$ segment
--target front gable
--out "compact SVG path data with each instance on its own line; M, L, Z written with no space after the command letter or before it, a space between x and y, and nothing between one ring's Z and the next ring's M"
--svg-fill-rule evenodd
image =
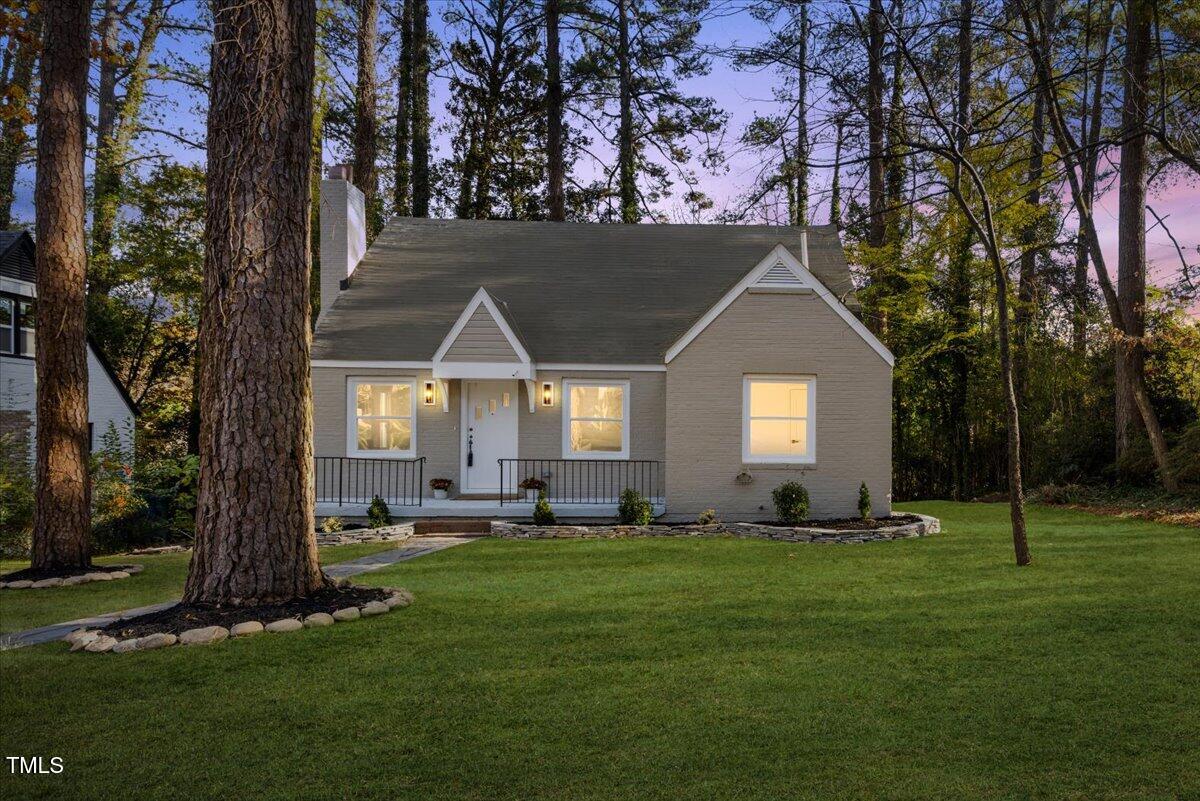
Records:
M432 360L433 375L437 378L503 378L514 377L532 380L536 370L530 355L501 304L481 286L464 308L455 323L442 341Z
M797 259L787 248L779 244L716 303L678 340L666 352L664 361L669 363L675 358L728 308L741 294L759 292L815 294L873 350L890 366L894 366L894 356L832 292L820 282L805 265L807 258L807 235L801 239L801 259Z

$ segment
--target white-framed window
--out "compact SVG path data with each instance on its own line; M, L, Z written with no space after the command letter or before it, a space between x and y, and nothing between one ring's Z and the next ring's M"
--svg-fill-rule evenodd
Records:
M371 377L349 378L347 382L347 455L374 458L402 458L414 456L416 433L415 426L416 382L414 378Z
M625 380L605 380L565 379L562 383L563 425L563 458L592 459L629 459L629 382Z
M746 375L743 381L743 407L742 456L744 462L759 463L815 463L815 380L812 376Z

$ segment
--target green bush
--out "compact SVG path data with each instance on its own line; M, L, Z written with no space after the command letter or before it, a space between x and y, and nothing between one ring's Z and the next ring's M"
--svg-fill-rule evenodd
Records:
M393 521L387 504L380 496L376 495L373 498L368 510L368 516L370 528L380 528L386 526L391 525Z
M716 510L711 508L703 510L697 517L697 523L700 525L710 525L718 522Z
M533 511L533 521L535 525L543 526L548 525L555 525L557 521L544 492L539 492L539 496Z
M644 526L649 524L652 518L653 509L652 505L647 499L643 498L637 490L628 487L621 493L618 511L618 520L619 524Z
M865 520L871 517L871 505L870 492L864 481L860 486L858 498L858 510L861 518Z
M0 557L25 557L29 554L34 504L34 488L32 468L28 460L25 441L11 435L0 436Z
M795 525L807 519L810 502L808 491L801 483L794 481L789 481L782 484L771 492L778 521L786 524Z

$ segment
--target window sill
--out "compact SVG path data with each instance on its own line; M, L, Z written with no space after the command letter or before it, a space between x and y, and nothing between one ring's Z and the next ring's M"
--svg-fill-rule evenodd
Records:
M747 472L752 472L755 470L775 470L782 471L813 470L817 469L818 464L814 461L812 462L742 462L742 469Z

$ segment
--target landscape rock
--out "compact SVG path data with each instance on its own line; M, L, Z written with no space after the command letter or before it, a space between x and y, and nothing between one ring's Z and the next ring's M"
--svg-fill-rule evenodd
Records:
M390 609L409 606L413 602L413 597L412 593L404 589L393 589L392 594L383 601Z
M90 641L84 648L85 652L100 653L111 651L118 642L115 638L108 636L101 635Z
M6 586L9 589L22 589L31 587L34 583L30 580L19 580L8 582Z
M307 628L324 627L334 625L335 621L334 617L327 613L318 612L310 615L304 618L303 625Z
M137 638L132 638L119 641L112 648L112 653L125 653L137 650L139 641Z
M214 644L225 640L229 635L229 630L220 626L208 626L184 631L179 637L179 643L183 645L195 645Z
M264 631L264 627L262 623L257 621L245 621L233 625L230 629L230 635L233 637L240 637L253 635Z
M85 575L76 575L63 579L62 586L73 586L89 582L91 580Z
M129 578L131 574L126 571L115 571L109 574L113 579L122 579Z
M144 636L137 640L137 646L138 650L151 650L175 645L178 640L175 634L159 632Z
M77 630L66 636L66 640L71 643L71 651L76 651L81 650L93 641L97 639L100 635L99 630Z
M359 619L361 616L360 610L356 607L341 608L332 613L332 617L337 621L345 622Z
M38 589L42 588L61 587L63 584L63 578L49 578L37 581L32 584L30 588Z
M144 565L131 565L126 567L124 572L126 572L130 575L142 572L144 569Z
M360 611L363 616L371 616L384 614L392 610L386 603L379 601L371 601L361 607Z
M86 577L91 581L110 581L114 579L111 574L106 572L94 572L86 574Z
M299 620L295 618L285 618L266 624L265 631L272 633L284 633L297 631L303 628L303 623Z

